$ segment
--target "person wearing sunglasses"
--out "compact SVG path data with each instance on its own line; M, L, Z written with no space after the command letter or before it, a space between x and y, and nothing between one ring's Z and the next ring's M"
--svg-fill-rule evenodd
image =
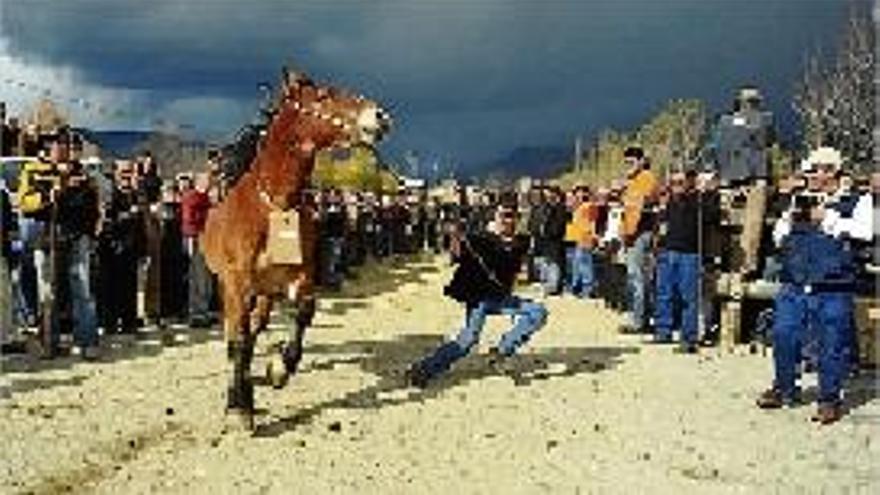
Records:
M548 313L544 305L513 294L513 286L528 250L528 237L516 234L517 216L515 198L505 198L498 208L490 231L455 237L451 249L454 260L458 265L451 281L444 291L446 295L464 304L466 308L464 325L455 338L443 344L432 353L412 366L406 374L410 383L418 387L426 387L430 380L449 370L454 363L468 354L477 344L487 317L491 315L505 315L513 317L516 321L512 329L503 335L499 343L490 352L493 362L500 364L507 357L512 355L523 345L545 324Z

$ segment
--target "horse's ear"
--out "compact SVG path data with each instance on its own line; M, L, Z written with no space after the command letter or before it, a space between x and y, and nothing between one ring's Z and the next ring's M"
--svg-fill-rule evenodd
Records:
M291 89L295 89L307 82L308 80L304 73L295 70L288 66L285 66L282 71L282 82L283 86Z

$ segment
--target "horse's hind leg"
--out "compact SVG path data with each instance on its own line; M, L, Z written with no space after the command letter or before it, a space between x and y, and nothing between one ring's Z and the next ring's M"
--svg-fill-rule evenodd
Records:
M232 365L232 369L227 396L227 411L238 414L243 426L249 430L253 428L254 392L250 369L253 358L255 336L249 330L249 308L241 292L231 291L227 289L224 293L225 328L228 356Z

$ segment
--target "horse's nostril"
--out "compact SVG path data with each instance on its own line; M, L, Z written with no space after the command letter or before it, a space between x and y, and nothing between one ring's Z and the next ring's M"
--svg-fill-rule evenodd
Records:
M392 121L390 114L382 109L377 109L377 119L379 122L381 128L386 129L390 128Z

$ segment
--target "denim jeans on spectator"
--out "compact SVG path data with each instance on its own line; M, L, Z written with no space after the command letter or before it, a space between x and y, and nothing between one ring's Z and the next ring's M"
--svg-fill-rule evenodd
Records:
M847 371L846 355L844 350L846 334L851 328L853 305L852 295L845 293L808 293L798 286L784 284L774 300L773 349L775 376L775 385L785 399L794 399L796 391L796 370L802 351L810 332L814 334L818 347L819 395L818 400L820 404L837 404L840 400L840 390Z
M429 378L447 371L454 362L463 357L477 344L488 315L508 315L517 319L512 329L503 335L498 345L498 350L502 355L509 356L515 353L517 349L528 341L545 323L548 312L542 304L512 295L502 300L492 300L480 302L467 312L465 325L456 338L438 348L434 353L423 360L419 365Z
M538 256L535 260L538 269L540 281L545 295L554 294L559 294L562 275L561 267L556 261L548 257Z
M95 302L90 283L91 278L90 263L93 246L92 239L86 236L81 236L70 243L67 271L67 279L69 286L72 310L74 319L73 337L75 344L83 348L98 345L97 320Z
M682 341L688 344L694 344L698 340L700 300L702 296L699 292L700 266L700 258L698 254L666 250L659 254L657 268L656 301L655 313L656 337L661 340L671 340L672 327L675 321L674 312L674 301L676 294L681 302L681 320Z
M213 281L202 254L197 238L189 237L184 240L186 251L190 259L189 265L188 280L189 293L188 296L188 315L190 320L197 319L205 319L210 318L211 314L210 308L213 289Z
M566 247L565 282L564 290L574 294L577 275L575 265L575 252L577 248L573 246Z
M343 246L343 239L334 237L328 237L321 240L322 258L322 284L331 288L339 288L341 285L344 271Z
M13 323L13 298L11 272L8 261L5 257L0 256L0 343L6 343L12 337Z
M592 251L587 248L581 247L574 248L572 264L571 292L576 296L582 298L586 298L591 296L593 292L596 278L595 273L593 255Z
M629 323L633 328L642 329L646 324L646 272L651 241L651 232L644 232L638 236L628 249L626 255L627 281L627 291Z
M37 248L34 252L34 263L36 270L36 276L38 300L38 312L44 311L46 303L51 300L54 293L52 285L53 283L51 270L52 266L52 262L50 254L47 250Z

